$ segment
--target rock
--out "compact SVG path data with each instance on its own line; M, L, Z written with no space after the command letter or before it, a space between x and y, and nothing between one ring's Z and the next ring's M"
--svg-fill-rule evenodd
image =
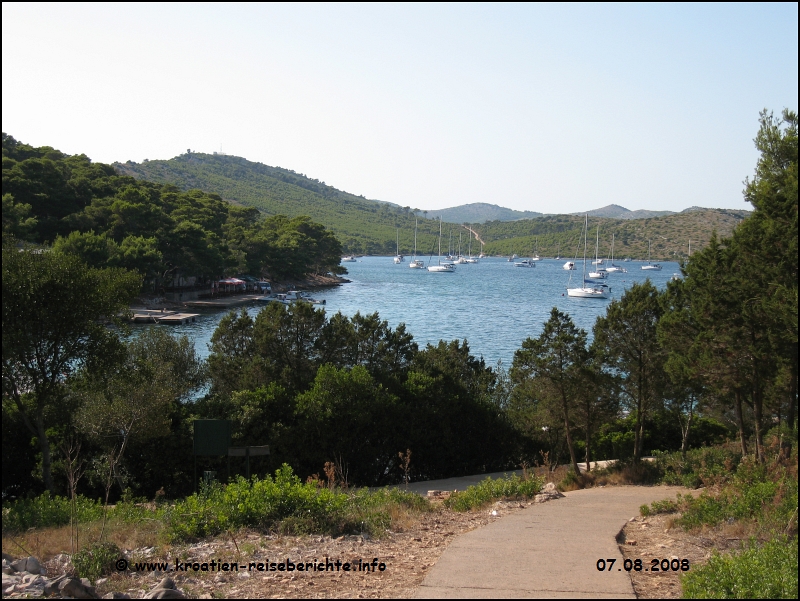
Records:
M102 599L133 599L128 593L118 592L110 592L103 596Z
M162 580L155 588L144 596L145 599L184 599L185 595L181 591L177 589L175 582L172 578L167 577Z
M27 558L26 565L26 571L32 574L43 574L47 571L43 571L43 567L35 557L31 556Z
M60 590L59 588L61 583L69 578L66 574L59 577L46 583L44 589L44 595L49 596L55 594Z
M27 564L28 558L22 558L11 561L11 567L18 572L23 572L27 571Z
M543 487L542 492L547 493L549 493L558 492L555 483L551 482L549 482Z
M143 598L150 599L186 599L185 595L180 591L176 589L156 589Z
M2 552L2 558L3 562L8 562L6 563L10 564L14 561L14 557L9 554Z
M89 582L88 586L81 580L86 580L87 584L89 581L85 579L80 580L76 578L66 578L58 583L58 593L63 597L72 597L76 599L98 599L99 597L94 588Z
M21 576L15 575L9 575L4 573L2 576L2 591L4 595L12 588L21 581Z

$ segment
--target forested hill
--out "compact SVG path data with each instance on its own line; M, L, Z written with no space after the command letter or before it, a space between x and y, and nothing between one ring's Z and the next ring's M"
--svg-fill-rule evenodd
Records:
M315 221L323 224L337 235L347 253L376 254L394 252L399 228L401 250L408 254L412 251L415 218L412 208L374 201L342 191L293 171L249 161L240 157L218 154L207 154L191 152L168 160L151 160L139 164L132 162L113 164L118 173L165 184L172 184L184 190L198 189L215 193L230 201L257 208L267 215L309 216ZM419 248L428 253L434 230L439 225L421 217Z
M583 216L551 215L517 211L485 203L477 203L440 211L427 211L371 200L339 190L320 181L287 169L269 166L234 156L189 152L171 159L113 164L118 173L140 179L174 185L184 190L197 189L220 195L226 200L256 208L268 215L309 216L335 233L347 254L393 254L398 235L401 253L409 254L413 251L415 218L419 222L418 255L430 254L438 232L438 222L430 218L440 215L454 225L445 224L445 237L452 231L456 240L460 229L456 223L480 223L475 229L486 244L487 254L531 254L539 237L539 253L543 256L572 256L583 221ZM609 247L612 231L619 236L616 255L646 258L648 239L652 239L654 261L685 256L691 239L693 251L705 247L715 229L720 236L729 236L735 226L750 212L718 209L700 209L657 217L658 212L632 211L613 205L596 211L616 210L602 218L593 218L591 227L601 224L601 247ZM646 219L632 219L632 214L640 215Z
M729 237L735 227L749 215L749 211L722 209L699 209L654 218L629 220L625 219L589 218L589 254L593 256L596 228L600 228L600 256L607 257L611 252L612 233L615 239L615 258L647 259L648 240L652 240L652 260L679 260L687 256L690 240L693 252L705 248L715 230L719 237ZM509 254L514 253L524 256L531 255L538 245L538 253L543 256L575 257L584 224L584 215L547 215L536 219L510 222L493 221L474 227L486 244L485 249L488 254ZM584 251L580 245L580 255Z

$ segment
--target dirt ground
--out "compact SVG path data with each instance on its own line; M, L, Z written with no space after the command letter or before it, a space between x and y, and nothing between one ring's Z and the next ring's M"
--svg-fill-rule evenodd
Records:
M628 522L623 530L623 534L618 540L624 558L632 560L642 559L642 571L629 571L637 598L663 598L676 599L681 597L681 576L684 571L662 571L660 564L661 560L689 559L689 571L706 563L711 556L713 550L726 551L738 549L746 537L738 524L696 532L687 532L674 524L681 514L660 514L644 518L639 516ZM659 566L651 564L654 559L659 559ZM658 567L658 571L653 571L652 567Z
M200 598L410 598L430 568L456 536L490 523L504 516L528 506L528 502L499 502L481 511L458 513L439 507L407 525L403 532L393 532L379 539L359 536L344 536L336 538L321 536L290 536L251 534L239 534L234 541L231 537L217 539L173 550L173 556L166 558L151 553L150 561L169 561L174 568L176 561L209 562L213 559L240 563L239 572L170 572L178 587L191 597ZM137 575L129 571L100 583L97 588L101 595L110 591L127 592L133 597L140 597L155 586L166 574L155 572ZM288 559L293 563L327 562L341 561L342 565L339 571L270 572L246 569L250 562L284 562ZM364 564L375 560L386 565L383 571L343 571L344 562Z

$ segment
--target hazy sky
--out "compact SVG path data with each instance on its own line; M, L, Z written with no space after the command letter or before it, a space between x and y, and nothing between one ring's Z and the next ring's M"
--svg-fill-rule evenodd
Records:
M219 151L294 170L352 193L428 210L483 201L521 210L575 212L615 203L631 209L681 210L690 206L750 208L742 199L742 180L753 173L757 155L752 143L761 108L798 110L798 4L601 5L474 5L26 4L2 3L3 131L28 144L52 146L70 154L83 153L100 162L170 158L186 151Z

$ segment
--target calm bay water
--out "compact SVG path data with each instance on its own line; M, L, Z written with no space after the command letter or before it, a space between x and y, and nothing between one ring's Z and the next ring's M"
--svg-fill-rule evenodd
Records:
M483 259L477 264L458 265L455 273L433 273L408 267L408 257L403 264L395 265L390 257L365 257L354 263L345 263L351 282L331 289L314 291L313 297L326 300L325 310L329 315L339 311L348 316L377 312L393 328L403 322L420 347L440 340L467 339L472 355L483 357L490 366L500 360L509 368L514 353L525 338L539 336L553 306L569 314L575 323L590 333L596 318L604 313L610 300L569 298L565 292L572 273L572 288L580 284L581 270L571 272L561 269L566 259L538 261L536 268L519 268L504 259L496 258ZM617 263L628 269L628 273L611 274L606 281L611 286L611 298L620 298L632 283L645 281L648 277L661 290L673 275L679 271L678 263L662 262L662 271L642 271L640 262ZM197 323L180 326L149 326L167 328L174 333L185 334L194 340L199 356L208 356L208 344L217 325L226 311L202 314ZM260 304L247 307L253 316L261 308Z

